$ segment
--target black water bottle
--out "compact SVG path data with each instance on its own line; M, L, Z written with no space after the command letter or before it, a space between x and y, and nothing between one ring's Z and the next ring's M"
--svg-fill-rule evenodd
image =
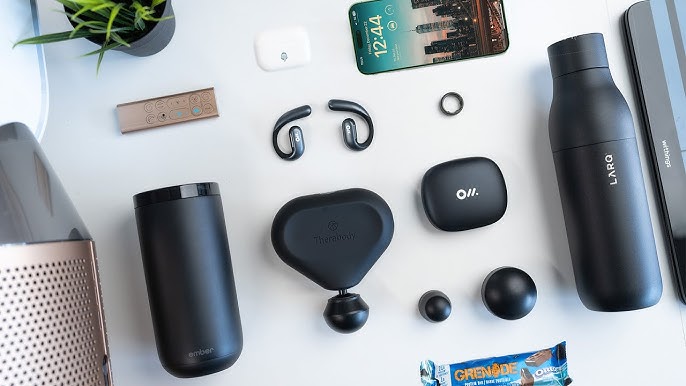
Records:
M554 87L553 99L549 120L549 131L577 288L580 298L588 309L600 311L624 311L650 307L658 302L662 293L662 284L632 117L626 101L614 83L610 73L602 34L594 33L566 39L551 45L548 49Z
M164 368L170 373L178 377L197 377L226 369L237 360L242 350L243 338L224 217L218 183L194 183L158 189L134 195L135 209L149 300L159 358Z

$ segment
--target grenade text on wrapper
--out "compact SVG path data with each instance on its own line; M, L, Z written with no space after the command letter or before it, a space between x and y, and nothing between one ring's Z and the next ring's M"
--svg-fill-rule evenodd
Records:
M488 385L511 386L568 386L572 381L567 372L566 342L563 342L552 348L526 353L474 360L456 364L444 365L436 365L430 360L423 361L420 366L421 381L423 386L473 386Z

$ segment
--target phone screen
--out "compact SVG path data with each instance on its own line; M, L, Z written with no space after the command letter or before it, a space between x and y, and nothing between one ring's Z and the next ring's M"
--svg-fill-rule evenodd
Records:
M358 69L365 75L406 68L497 54L505 51L509 44L502 4L502 0L378 0L354 4L349 11L349 16Z

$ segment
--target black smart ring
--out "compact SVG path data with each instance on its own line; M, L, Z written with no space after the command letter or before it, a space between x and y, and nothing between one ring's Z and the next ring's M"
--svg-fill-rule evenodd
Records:
M464 101L460 94L453 92L447 92L441 99L439 105L440 109L445 115L452 116L459 114L462 110L464 106ZM458 103L457 109L452 111L447 109L445 105L448 100L453 98L456 99Z

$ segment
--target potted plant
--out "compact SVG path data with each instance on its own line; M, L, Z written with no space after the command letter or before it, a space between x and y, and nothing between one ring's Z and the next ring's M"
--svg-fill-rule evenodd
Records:
M175 23L171 0L55 0L63 5L65 14L74 28L70 31L42 35L21 40L15 44L44 44L74 39L85 38L101 47L83 56L98 55L97 68L98 72L105 52L112 50L118 50L134 56L147 56L155 54L168 45L174 33Z

